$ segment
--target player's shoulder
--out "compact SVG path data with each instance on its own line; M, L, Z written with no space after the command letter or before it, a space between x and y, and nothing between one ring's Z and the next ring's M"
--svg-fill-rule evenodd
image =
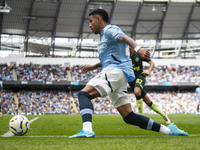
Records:
M117 31L121 30L118 26L114 25L109 25L111 24L107 25L105 29L105 33L112 33L113 31Z
M103 32L104 36L105 36L109 38L110 37L117 39L122 35L124 34L122 30L118 27L114 25L107 25L104 30L104 34Z
M116 25L109 24L105 27L107 27L107 29L121 29Z

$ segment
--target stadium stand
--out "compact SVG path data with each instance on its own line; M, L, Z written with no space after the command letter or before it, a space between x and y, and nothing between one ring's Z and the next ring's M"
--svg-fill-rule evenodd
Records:
M19 113L24 114L40 114L38 115L47 114L75 114L79 113L78 108L77 109L78 103L77 92L69 93L64 91L52 90L48 91L42 90L25 90L17 92L17 97L13 92L8 90L4 90L0 98L2 100L2 104L3 114L15 114ZM151 99L160 107L162 111L166 112L168 114L185 114L189 113L194 115L196 111L196 96L195 92L188 91L180 92L162 91L164 92L149 92L148 94ZM97 98L92 101L94 105L94 114L119 114L114 108L109 98L105 97L106 98ZM133 110L136 112L138 111L136 106L135 97L133 93L129 93ZM147 105L143 105L144 109L143 114L155 114ZM16 99L18 99L18 104L16 100Z
M89 12L96 7L104 7L109 10L111 18L111 22L124 30L127 35L135 39L140 46L148 49L151 53L152 58L163 58L160 60L155 60L156 66L152 72L147 78L146 86L151 99L156 101L165 113L194 113L195 94L192 92L200 80L199 41L199 31L196 26L199 21L199 1L186 1L182 2L170 1L119 1L110 1L106 4L99 1L88 0L80 1L56 1L52 2L43 0L27 1L15 1L9 0L4 2L8 12L4 15L1 23L2 31L1 39L0 64L0 82L3 82L4 90L1 99L4 103L4 113L9 114L13 113L42 114L54 113L63 114L61 113L71 114L78 113L77 102L77 90L82 88L91 78L97 74L101 70L92 71L85 74L81 72L80 66L86 64L95 64L98 59L91 59L98 56L97 51L97 41L89 27L87 21ZM96 114L101 112L111 114L117 113L111 104L109 98L98 98L93 100ZM1 58L9 49L10 53L8 58ZM69 87L73 87L74 95L69 95ZM134 95L130 93L133 103L133 108L136 109L134 99ZM86 57L87 56L92 57L81 61L80 57ZM152 113L149 109L143 109L148 113ZM46 91L47 86L51 90L57 91ZM81 56L85 52L89 54ZM177 89L181 90L177 95ZM71 8L78 8L73 10L73 14ZM79 57L73 59L68 57ZM187 61L185 58L192 59ZM60 57L58 60L54 57ZM187 88L188 92L184 91ZM173 19L175 17L180 19Z
M21 65L14 67L16 68L12 68L6 64L0 64L1 69L0 71L1 75L0 76L0 80L5 81L16 80L14 79L17 75L17 80L24 81L88 81L100 72L100 68L96 70L88 72L89 73L82 73L80 67L82 66L78 65L73 66L70 70L68 70L64 67L60 65L49 65L27 64L19 64ZM200 67L196 66L183 66L179 65L175 70L170 68L167 66L156 66L149 76L147 77L147 81L152 82L163 82L167 81L174 82L196 82L200 81Z

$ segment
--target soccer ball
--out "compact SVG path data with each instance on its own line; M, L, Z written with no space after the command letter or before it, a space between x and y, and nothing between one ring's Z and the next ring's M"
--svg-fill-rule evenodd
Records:
M16 135L20 136L25 135L28 131L30 127L30 125L29 121L25 116L21 115L17 115L13 117L12 117L9 123L9 128L13 134L14 133Z

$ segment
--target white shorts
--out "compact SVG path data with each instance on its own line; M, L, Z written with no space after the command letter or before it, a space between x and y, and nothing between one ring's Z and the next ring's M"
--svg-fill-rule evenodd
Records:
M100 93L101 97L109 96L112 101L113 106L116 108L125 104L130 103L130 98L128 97L127 90L127 80L125 75L123 71L120 69L108 67L104 69L86 84L92 86Z

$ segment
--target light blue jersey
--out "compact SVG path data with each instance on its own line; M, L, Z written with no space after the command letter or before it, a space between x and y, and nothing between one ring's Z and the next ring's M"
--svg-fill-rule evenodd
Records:
M132 67L132 62L129 55L125 55L130 53L125 51L128 46L127 44L120 42L117 40L121 37L120 36L124 35L124 34L120 28L114 25L110 25L110 24L103 29L100 35L98 47L99 57L100 60L102 65L102 69L103 69L107 67L119 68L119 69L123 70L126 75L128 82L134 81L135 80L135 76Z
M200 100L200 87L196 88L196 91L198 100Z

